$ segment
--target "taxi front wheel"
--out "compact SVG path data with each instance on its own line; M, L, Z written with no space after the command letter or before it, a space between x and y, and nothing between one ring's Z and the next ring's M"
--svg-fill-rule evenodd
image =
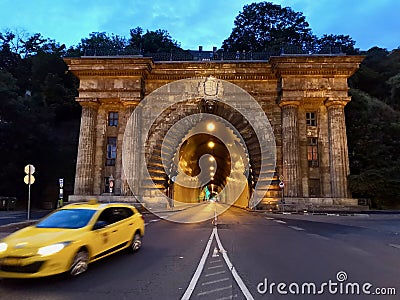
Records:
M88 266L89 256L87 251L85 250L80 250L75 256L70 270L70 274L71 276L75 276L79 275L83 273L87 270Z

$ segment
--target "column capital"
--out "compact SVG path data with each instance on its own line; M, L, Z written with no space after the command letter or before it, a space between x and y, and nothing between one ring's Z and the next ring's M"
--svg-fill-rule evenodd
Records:
M135 107L140 103L141 99L137 98L120 98L120 100L123 106L126 107L133 107L131 106Z
M342 106L342 107L346 106L349 101L350 103L351 97L342 97L340 98L327 98L324 102L325 106L329 108L330 107L338 106Z
M281 108L286 107L292 106L296 107L296 108L300 106L300 100L294 100L284 99L280 99L280 102L279 100L278 104Z
M100 104L100 103L97 98L90 98L76 97L75 100L77 102L82 106L87 106L95 108L98 108Z

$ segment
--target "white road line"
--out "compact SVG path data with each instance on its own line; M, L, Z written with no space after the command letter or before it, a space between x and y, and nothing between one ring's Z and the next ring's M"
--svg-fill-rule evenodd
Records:
M216 227L214 227L207 244L200 261L198 266L189 284L189 285L181 299L184 300L188 300L193 292L204 267L206 259L210 251L210 248L214 237L217 231Z
M224 279L220 279L212 281L202 283L203 287L205 285L208 285L221 282L229 280L231 278L222 278Z
M218 232L219 231L215 230L215 237L220 250L227 265L232 274L240 288L246 299L250 299L252 300L254 299L250 292L234 267L229 258L226 251L223 246L219 237Z
M156 222L160 221L162 219L153 219L149 221L149 223Z
M274 222L281 223L282 224L286 224L286 222L281 220L274 220Z
M389 246L399 249L400 249L400 245L398 244L389 244Z
M209 273L204 276L206 277L211 277L209 276L219 275L225 273L226 273L225 269L224 271L221 271L213 273Z
M145 222L145 225L149 225L151 223L160 221L162 219L151 219L153 220L149 220L146 224Z
M298 231L305 231L305 229L295 226L288 226L288 227Z
M197 296L202 296L217 292L229 289L232 289L232 285L224 287L211 290L203 292L197 294Z
M270 217L265 217L266 220L274 220L274 218Z
M209 269L214 269L223 267L223 265L216 265L218 266L213 266L206 268Z
M211 261L209 262L210 264L215 263L223 261L219 259L220 260Z
M233 295L232 295L225 297L215 299L217 300L229 300L230 299L237 298L237 294Z
M331 240L328 238L317 234L307 233L308 236L309 234L309 236L325 240Z

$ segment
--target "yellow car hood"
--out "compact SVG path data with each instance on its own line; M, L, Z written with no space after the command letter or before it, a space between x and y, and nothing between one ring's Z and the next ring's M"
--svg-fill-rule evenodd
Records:
M49 228L38 228L31 226L20 230L12 234L4 239L3 241L7 243L9 248L17 248L21 247L26 248L36 248L49 245L60 242L72 241L77 240L82 233L81 229L71 229Z

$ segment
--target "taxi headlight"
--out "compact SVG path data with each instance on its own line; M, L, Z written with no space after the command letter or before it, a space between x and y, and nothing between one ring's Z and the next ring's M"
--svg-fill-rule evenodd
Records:
M6 251L8 247L8 246L5 242L1 242L0 245L0 253Z
M56 253L60 251L66 247L70 242L62 242L64 243L59 243L39 248L37 253L40 255L45 256L51 255Z

